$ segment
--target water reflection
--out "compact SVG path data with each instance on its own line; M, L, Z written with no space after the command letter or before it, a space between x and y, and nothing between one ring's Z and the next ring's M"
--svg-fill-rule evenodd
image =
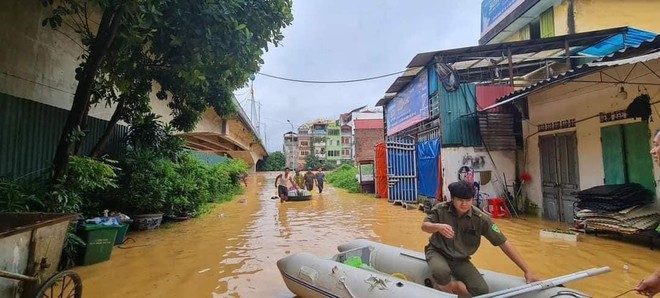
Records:
M353 195L331 188L310 201L281 203L270 198L276 190L272 184L275 174L251 175L247 192L237 200L221 205L212 213L203 218L181 223L165 229L129 235L137 241L128 249L115 249L109 262L76 269L84 278L85 297L293 297L282 281L275 264L279 258L300 251L306 251L322 256L334 255L337 245L355 238L365 238L420 251L427 242L427 235L420 231L423 212L393 206L384 201L361 195ZM610 297L632 288L646 275L660 265L660 254L645 247L591 236L584 237L577 243L539 240L538 230L545 227L555 227L557 224L535 219L497 220L497 222L539 275L547 278L593 267L610 266L614 272L569 285L597 297ZM473 259L479 267L519 275L517 267L498 249L485 242ZM628 264L630 269L624 270L624 264Z

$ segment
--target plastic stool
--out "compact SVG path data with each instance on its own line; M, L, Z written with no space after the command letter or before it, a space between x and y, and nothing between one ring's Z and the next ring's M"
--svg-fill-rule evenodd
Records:
M493 218L498 218L506 216L506 217L510 217L510 213L505 201L503 198L489 198L487 201L487 211L491 214Z

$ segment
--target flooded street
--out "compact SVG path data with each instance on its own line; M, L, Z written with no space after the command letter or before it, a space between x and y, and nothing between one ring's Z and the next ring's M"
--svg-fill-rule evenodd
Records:
M274 173L251 175L247 192L232 201L218 206L214 211L200 218L148 232L129 234L136 241L125 244L125 249L114 248L111 261L76 269L83 279L85 297L294 297L285 286L275 264L278 259L296 252L305 251L324 256L335 255L337 245L355 238L365 238L418 251L424 249L428 236L419 229L424 216L423 212L394 206L381 199L374 199L370 196L350 194L330 187L321 195L316 194L312 201L280 203L269 198L275 194ZM496 221L541 278L548 278L594 267L609 266L613 269L610 273L568 285L596 297L611 297L633 288L637 283L660 265L660 252L651 250L647 247L590 236L582 237L578 243L539 241L538 230L545 227L554 228L555 224L535 219L503 219ZM481 248L472 260L478 267L521 276L516 266L497 248L493 247L486 241L482 241ZM629 270L624 270L624 264L628 264ZM626 297L636 297L630 292Z

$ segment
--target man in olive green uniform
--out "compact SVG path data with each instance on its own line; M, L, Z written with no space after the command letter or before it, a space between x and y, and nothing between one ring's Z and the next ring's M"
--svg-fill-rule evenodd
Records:
M481 236L485 236L492 245L500 247L505 254L524 272L524 277L528 283L538 281L538 279L519 254L502 233L497 225L493 223L491 218L473 205L475 190L472 185L464 181L458 181L448 186L452 198L451 202L436 204L426 218L422 226L423 231L432 234L425 249L427 262L431 270L435 283L434 287L443 291L457 294L461 297L475 296L488 293L488 286L477 269L470 261L470 256L475 253L480 244ZM457 281L451 280L452 275Z

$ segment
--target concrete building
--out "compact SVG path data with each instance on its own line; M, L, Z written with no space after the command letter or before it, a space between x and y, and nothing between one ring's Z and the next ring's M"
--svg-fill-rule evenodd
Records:
M321 163L329 162L337 165L346 162L353 160L352 151L353 153L353 144L352 127L345 124L342 125L340 120L334 120L318 119L306 123L298 127L298 132L296 135L296 143L289 141L290 146L296 146L296 158L297 168L304 168L306 159L308 155L313 154L318 158ZM284 135L285 139L285 150L286 152L288 133Z
M646 0L597 0L515 0L511 1L503 0L483 0L481 11L481 37L479 44L489 44L542 38L628 26L651 32L660 32L660 24L656 12L660 10L660 1Z
M341 141L341 127L337 125L336 121L328 123L326 127L327 131L326 140L326 161L335 164L339 164L341 161L341 152L342 148Z
M358 119L353 121L355 125L354 130L355 156L355 160L358 164L362 162L374 161L375 157L375 145L384 141L384 131L382 119Z
M408 71L395 80L377 105L384 107L384 121L388 141L399 143L403 140L417 145L436 140L441 142L439 156L433 154L426 159L405 157L403 162L394 161L394 165L406 169L417 167L420 172L420 162L432 162L437 159L442 192L435 191L430 187L421 195L439 197L447 192L446 185L460 179L469 179L481 184L480 194L490 197L501 197L506 191L513 192L520 168L522 157L526 155L523 146L524 140L521 125L528 108L523 104L486 109L500 98L518 88L525 87L553 77L577 65L607 56L620 50L637 47L656 34L632 28L624 27L537 39L492 44L417 54L408 65ZM390 180L399 183L408 179L419 179L420 191L423 180L433 179L414 173L393 175ZM423 173L429 173L429 164ZM628 56L635 51L627 51Z
M383 116L382 109L378 108L374 109L367 109L366 106L362 106L351 111L340 115L339 121L345 131L344 125L351 127L351 134L354 140L355 131L354 133L355 124L354 121L358 119L379 119L382 123ZM351 154L350 159L355 160L356 158L356 145L354 141L350 146ZM346 143L347 136L342 136L342 145L345 145ZM349 149L344 147L342 151Z
M574 191L605 184L638 183L655 193L657 198L660 192L656 184L660 179L660 171L653 164L649 153L652 134L660 128L660 124L655 117L659 115L651 111L656 108L660 94L660 78L655 70L660 69L660 37L635 49L631 48L630 52L642 52L631 57L609 58L602 62L594 62L575 69L570 72L517 91L501 98L500 105L519 104L523 101L528 107L527 119L523 124L523 136L526 141L523 168L533 179L525 184L524 194L539 206L545 218L564 221L573 221ZM642 96L648 96L646 104L651 121L644 120L644 116L630 114L633 102L644 102Z
M298 169L298 165L300 165L298 161L298 137L295 132L289 131L283 135L284 139L283 148L283 152L285 156L285 167L292 169Z
M303 123L298 129L298 153L297 157L298 161L298 165L305 165L305 160L308 155L312 153L312 141L310 131L310 127Z

